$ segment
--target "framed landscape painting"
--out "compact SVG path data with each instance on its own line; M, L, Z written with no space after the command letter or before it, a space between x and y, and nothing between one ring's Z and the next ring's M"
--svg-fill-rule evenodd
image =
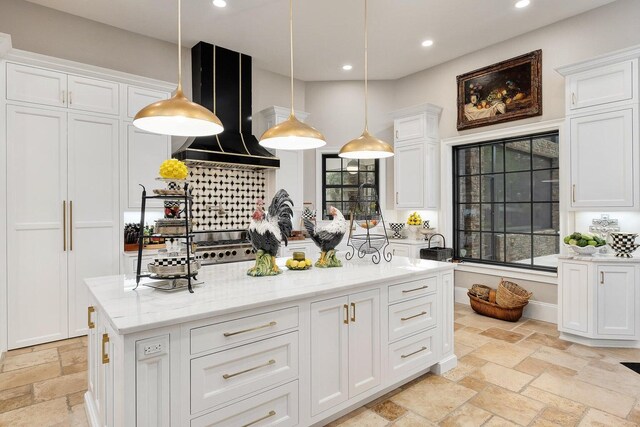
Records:
M457 129L461 130L542 115L542 98L541 69L542 51L538 50L486 67L457 76L458 95L457 100L458 114Z

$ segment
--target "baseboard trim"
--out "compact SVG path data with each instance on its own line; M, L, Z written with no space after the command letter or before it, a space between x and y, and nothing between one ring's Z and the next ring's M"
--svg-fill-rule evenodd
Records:
M561 332L559 338L563 340L572 342L580 344L591 347L602 347L625 348L640 348L640 341L632 340L619 340L599 339L595 339L584 337L579 336L564 332Z
M446 372L456 367L458 362L457 357L454 353L448 357L442 360L431 367L432 372L437 375L441 375Z
M524 310L523 316L532 319L557 324L558 309L557 304L546 303L538 301L530 301ZM455 302L462 304L469 305L469 298L467 294L468 289L460 287L454 287L454 294Z
M95 402L91 391L87 391L84 396L85 409L86 417L87 415L88 424L93 427L100 427L99 415L96 407L95 406Z

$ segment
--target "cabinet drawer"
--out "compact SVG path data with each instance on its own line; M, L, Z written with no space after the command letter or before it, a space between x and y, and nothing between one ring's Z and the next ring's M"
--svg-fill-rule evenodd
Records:
M298 332L292 332L287 334L238 347L191 360L191 413L197 413L224 403L230 400L284 381L296 379L298 375Z
M232 344L241 343L251 339L255 339L263 336L298 326L298 307L292 307L280 310L232 320L196 328L191 330L191 354L195 354Z
M406 299L412 297L416 297L430 294L437 291L437 282L438 284L437 275L420 280L390 286L388 291L389 295L389 303Z
M392 380L401 378L413 373L427 368L432 364L437 361L436 345L435 341L436 337L436 328L414 335L389 345L389 373Z
M568 100L569 110L575 110L583 108L607 104L614 102L630 100L633 98L633 67L637 64L637 60L633 60L594 69L575 74L568 78L569 95L570 99Z
M127 114L129 118L134 118L138 111L148 105L168 98L168 94L164 92L141 88L133 86L129 86L127 89Z
M436 300L436 294L426 296L395 304L389 306L389 341L393 341L419 331L435 326L437 321L435 304Z
M206 415L202 416L191 421L191 427L207 427L211 426L222 427L236 427L241 426L245 427L256 426L264 427L268 426L289 427L298 426L298 380L273 389Z

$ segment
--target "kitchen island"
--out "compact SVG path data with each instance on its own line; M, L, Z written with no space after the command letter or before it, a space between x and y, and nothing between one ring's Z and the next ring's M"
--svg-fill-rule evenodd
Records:
M430 370L441 374L457 364L453 349L453 264L397 257L389 263L374 264L369 260L345 261L343 268L289 271L284 268L285 258L277 259L284 270L280 276L252 278L245 274L253 262L243 262L203 267L197 278L203 282L192 295L185 291L163 292L142 285L135 291L135 277L114 276L86 279L90 297L89 318L89 380L85 401L90 424L105 426L301 426L322 425Z

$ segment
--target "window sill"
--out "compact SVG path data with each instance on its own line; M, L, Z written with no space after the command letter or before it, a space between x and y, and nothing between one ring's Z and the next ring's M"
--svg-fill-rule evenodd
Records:
M553 272L529 270L525 270L518 268L482 264L480 263L464 262L457 265L456 270L464 272L482 274L517 279L526 280L543 283L557 285L558 281L558 274Z

